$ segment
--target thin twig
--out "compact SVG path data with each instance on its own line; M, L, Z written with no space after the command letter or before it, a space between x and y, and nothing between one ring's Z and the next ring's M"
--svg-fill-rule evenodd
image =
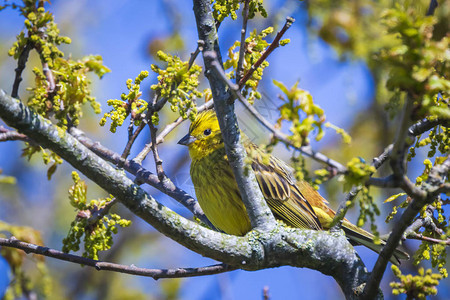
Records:
M431 0L429 6L429 7L427 11L426 16L431 16L433 15L435 10L438 6L438 4L437 0Z
M23 242L13 237L10 238L0 238L0 245L4 247L9 247L23 250L27 253L33 253L61 260L92 267L99 271L111 271L128 274L149 277L154 279L167 278L177 278L192 277L210 275L231 271L237 268L224 264L220 264L197 268L156 269L139 268L133 265L129 266L125 265L95 260L71 254L66 253L50 248L29 243Z
M202 40L198 40L197 43L197 47L195 51L191 53L191 56L188 65L188 71L191 68L195 60L199 53L203 51L204 41Z
M42 52L42 48L40 44L34 44L33 46L40 55L42 67L42 70L46 78L48 85L47 89L48 97L51 98L54 96L56 89L56 85L54 76L52 71L49 67L48 63L42 59L43 57ZM42 39L47 39L47 35L45 33L46 27L43 27L39 29L39 33ZM44 6L44 0L39 0L38 3L38 8L43 8ZM60 105L63 106L63 102L61 100ZM61 110L65 109L61 106Z
M204 41L200 40L198 40L197 45L197 47L195 51L191 53L191 55L190 59L188 63L188 70L190 70L190 69L194 63L196 58L201 51L203 51ZM165 97L160 99L160 100L156 102L154 100L153 105L153 111L157 112L161 110L168 100L170 98L166 97ZM172 90L175 90L177 87L176 83L172 86Z
M47 84L48 82L47 93L50 95L54 95L56 89L56 85L54 76L52 71L49 67L48 63L46 62L42 62L42 70L46 78ZM40 51L39 47L35 46L39 53ZM61 102L61 106L63 104L62 100Z
M0 142L9 141L14 141L18 140L28 142L32 141L27 137L27 136L18 132L8 130L4 132L0 131ZM1 130L1 126L0 128Z
M340 173L346 172L346 168L339 163L327 157L322 153L313 151L310 147L298 147L293 144L290 140L288 136L277 129L256 110L241 94L237 85L232 83L226 76L225 73L219 64L212 64L215 70L219 75L221 79L227 84L230 89L232 93L244 106L260 123L273 133L276 138L284 143L289 146L299 151L305 155L319 162L324 163L335 169Z
M424 227L433 232L434 232L439 235L443 235L445 233L441 228L437 227L437 226L433 219L433 213L436 208L432 205L428 205L425 211L424 216L421 216L414 221L405 231L404 234L404 238L409 238L414 235L417 234L417 230L418 230L423 227Z
M450 245L450 239L443 240L441 239L433 238L425 236L419 233L413 232L409 234L408 238L420 240L435 244L441 244Z
M95 224L108 213L112 206L114 206L117 202L117 200L118 199L114 198L108 202L100 209L93 210L89 210L89 214L87 217L87 225L89 226ZM80 211L77 216L78 217L84 217L83 213L82 212L84 211Z
M390 175L383 178L370 177L365 183L366 186L373 186L385 188L398 188L399 186L399 184L394 180L392 175Z
M23 50L18 59L18 65L16 69L15 70L15 79L13 85L11 96L15 98L19 98L18 92L20 84L22 80L22 76L21 78L22 73L26 66L26 62L27 62L29 56L29 52L33 49L32 43L28 40Z
M148 122L150 128L151 134L152 145L151 148L154 158L157 175L160 181L163 182L166 177L165 173L162 166L163 161L161 159L158 152L156 138L157 129L154 125L152 121Z
M129 135L128 141L121 156L124 159L126 159L130 153L132 145L133 145L136 139L141 132L145 127L146 123L143 119L142 121L133 133L134 124L134 120L132 118L128 129Z
M150 119L152 114L148 108L147 113L145 116L141 121L141 122L134 132L133 131L135 119L136 116L135 116L131 113L132 101L129 101L127 107L127 113L131 115L130 119L130 123L128 127L128 141L121 156L124 159L126 159L130 153L132 145L133 145L138 136L145 127ZM153 97L152 102L152 103L148 105L153 107L158 100L159 96L160 96L159 93L155 93ZM137 100L141 95L141 93L139 93L136 97Z
M248 18L249 6L249 0L245 0L243 11L242 13L243 17L243 22L241 32L241 39L240 43L239 56L236 72L236 84L239 83L243 75L243 68L244 56L246 52L246 46L245 42L246 36Z
M295 21L295 19L291 17L287 17L285 25L283 27L280 32L278 32L274 40L273 41L264 52L255 64L251 66L249 70L239 82L239 89L241 89L254 72L267 58L275 48L279 47L279 42L281 38L284 34L290 27Z
M263 291L263 300L270 300L269 288L268 286L264 286Z

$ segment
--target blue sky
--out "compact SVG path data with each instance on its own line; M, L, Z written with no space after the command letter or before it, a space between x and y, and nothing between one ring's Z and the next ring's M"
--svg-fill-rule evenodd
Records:
M136 76L142 70L149 70L152 61L145 53L148 40L169 35L173 28L170 16L164 8L164 1L109 1L105 0L91 1L70 1L56 0L48 7L55 15L63 34L71 37L76 43L64 47L64 51L76 58L88 54L102 54L105 64L113 71L100 81L95 80L93 93L102 104L103 111L107 110L106 100L117 98L125 91L125 81ZM374 91L372 79L366 66L361 62L341 62L334 51L322 41L308 37L305 27L305 14L296 1L292 1L290 12L297 20L285 36L291 39L291 44L276 50L269 58L270 78L274 78L290 86L299 80L302 88L307 90L313 95L314 99L326 112L328 121L347 129L355 111L367 108ZM221 275L187 279L182 288L183 299L217 299L222 294L224 299L255 299L261 296L263 287L268 285L273 299L295 298L316 299L339 299L341 292L333 279L313 270L285 267L255 272L236 271ZM180 32L186 43L187 53L195 49L197 37L191 1L165 1L181 7L182 14ZM189 251L164 237L161 246L176 256L175 262L181 267L199 266L215 262ZM14 37L23 27L23 19L9 9L0 13L0 40L10 46L14 41ZM21 146L16 143L0 143L0 167L7 173L14 173ZM42 175L42 169L34 167L32 179L20 178L19 184L30 197L45 189L55 192L50 183L35 179ZM238 38L240 24L227 21L220 27L222 55L226 55L226 49ZM106 128L95 135L103 143L119 153L126 142L126 128L121 129L113 138L108 137ZM11 74L15 67L15 62L9 58L0 67L0 87L10 93L12 84ZM186 149L172 144L161 155L169 170L176 163L172 157L186 153ZM193 192L187 169L180 171L174 179L184 190ZM145 291L153 292L158 284L147 278L135 278L135 284ZM155 197L173 209L188 216L185 209L166 196L154 193ZM358 247L360 253L369 268L373 265L376 255L365 249ZM263 93L274 99L278 92L271 84L270 80L265 80L262 85ZM156 261L152 258L141 257L137 262L127 259L130 263L151 268ZM0 292L5 285L7 269L0 257ZM275 14L283 1L275 1L271 5ZM261 26L262 20L250 21L249 26ZM19 153L14 159L6 157L5 153ZM184 136L184 131L180 130L172 140ZM152 230L147 224L137 224L145 229ZM148 88L155 78L151 77L146 83ZM153 164L147 162L149 169ZM0 219L4 217L0 210ZM196 62L202 64L201 59Z

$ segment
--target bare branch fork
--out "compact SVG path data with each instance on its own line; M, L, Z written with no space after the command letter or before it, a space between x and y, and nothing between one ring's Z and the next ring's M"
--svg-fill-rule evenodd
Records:
M99 271L111 271L128 274L141 276L150 277L156 280L162 278L174 278L193 277L217 274L234 270L237 268L224 264L218 264L204 267L194 268L159 269L154 269L142 268L131 265L131 266L95 260L71 254L66 253L46 247L24 242L19 240L14 237L8 238L0 238L0 246L15 248L22 250L28 254L32 253L78 264L92 267Z

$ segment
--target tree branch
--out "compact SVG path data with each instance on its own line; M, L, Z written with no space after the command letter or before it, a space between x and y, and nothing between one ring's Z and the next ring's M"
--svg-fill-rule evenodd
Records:
M18 92L20 84L22 80L22 76L21 78L22 73L26 66L26 63L28 59L29 55L29 53L33 47L30 41L28 41L19 57L18 61L18 65L16 69L15 70L15 79L13 85L12 92L11 94L13 98L19 98Z
M150 119L149 125L151 133L151 141L152 139L151 146L152 144L151 149L153 153L156 169L157 174L158 178L161 182L164 181L164 180L166 176L162 166L163 161L161 159L159 155L157 147L156 138L157 129L154 125L152 121Z
M0 142L9 141L14 141L18 140L28 142L30 142L30 139L25 135L15 131L9 130L8 130L2 126L0 126Z
M390 175L383 178L370 177L366 182L366 186L367 185L386 188L398 188L399 186L395 179L394 179L392 175Z
M10 237L9 239L0 237L0 246L14 248L22 250L28 254L32 253L54 258L61 260L92 267L99 271L111 271L139 276L150 277L156 280L162 278L176 278L193 277L217 274L234 270L237 268L224 264L218 264L205 267L193 268L160 269L154 269L140 268L133 265L129 266L120 264L95 260L71 254L66 253L46 247L24 242L19 240L14 237Z
M280 32L278 32L274 40L273 41L264 52L255 64L251 66L249 70L239 82L239 88L241 89L254 72L267 58L278 46L279 48L279 42L281 38L284 34L290 27L295 21L295 19L291 17L287 17L285 25L283 27Z
M147 125L144 121L138 126L134 132L133 133L134 123L134 119L132 118L131 117L130 122L128 129L129 134L128 137L128 141L122 153L121 158L126 159L130 153L132 145L133 145L136 139L141 132L145 127Z
M425 119L417 122L409 127L408 131L411 144L414 137L420 135L438 125L449 126L449 120L436 119L432 120ZM338 230L340 227L349 207L347 204L349 201L352 202L362 188L362 186L355 187L349 192L344 200L340 204L332 223L332 230ZM370 177L366 184L370 185L388 187L403 187L410 192L414 188L407 178L402 177L402 182L400 182L392 175L382 179ZM372 165L377 169L390 158L394 144L387 146L381 155L373 159Z
M70 135L35 113L18 100L13 99L0 90L0 117L8 124L31 138L42 146L53 151L109 193L113 195L135 214L164 234L193 251L241 269L256 270L284 265L310 268L334 277L348 299L356 299L361 286L368 279L368 273L364 265L343 234L331 234L327 232L289 228L277 223L275 229L269 232L253 231L243 237L231 236L210 230L180 216L158 202L130 180L121 170L117 170L97 156Z
M246 47L245 43L247 27L248 17L249 4L249 0L245 0L244 5L244 7L242 13L243 19L241 33L241 38L240 42L239 55L238 62L236 70L236 83L239 83L243 75L243 68L244 56L246 51Z
M427 11L426 16L431 16L433 15L436 8L437 8L438 4L437 0L431 0L429 6L429 7Z
M202 40L198 40L197 43L198 44L197 47L195 51L191 53L191 55L190 59L188 63L188 71L191 68L195 60L199 53L203 51L204 41Z
M413 232L408 235L408 238L420 240L435 244L441 244L450 245L450 239L445 239L445 240L428 237L421 234L419 233Z

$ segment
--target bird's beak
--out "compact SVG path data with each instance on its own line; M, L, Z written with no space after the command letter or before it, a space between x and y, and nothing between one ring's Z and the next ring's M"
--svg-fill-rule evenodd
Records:
M187 146L194 142L196 139L196 138L192 136L188 133L188 134L183 137L183 138L178 141L178 144Z

